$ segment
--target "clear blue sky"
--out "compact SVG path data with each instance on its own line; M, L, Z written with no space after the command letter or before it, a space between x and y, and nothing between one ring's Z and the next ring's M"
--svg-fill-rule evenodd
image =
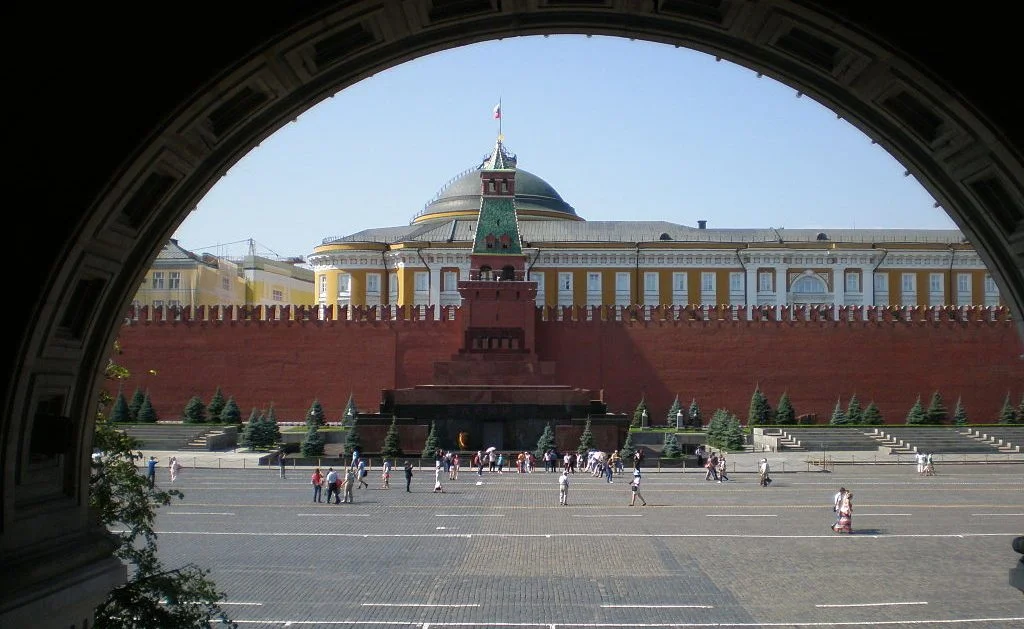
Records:
M505 146L518 156L518 166L546 180L587 220L664 220L693 226L702 218L712 227L861 228L956 228L955 224L898 162L849 123L807 96L797 98L794 90L750 70L693 50L619 38L572 36L534 36L476 44L420 58L368 78L313 107L248 154L221 179L174 234L184 248L231 256L244 254L244 244L217 246L254 238L260 255L306 256L326 237L350 234L365 228L404 225L455 175L478 164L493 146L499 129L491 111L500 98Z

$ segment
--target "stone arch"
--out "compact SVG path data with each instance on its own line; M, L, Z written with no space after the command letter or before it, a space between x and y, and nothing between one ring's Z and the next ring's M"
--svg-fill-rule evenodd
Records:
M60 117L26 112L24 144L49 159L17 152L24 164L37 166L42 211L24 213L38 269L24 268L11 292L25 304L9 310L8 377L3 394L2 523L0 562L23 577L20 593L0 592L0 624L18 626L19 613L67 627L82 626L102 590L124 578L123 567L109 555L108 543L87 517L88 464L93 418L105 363L128 303L154 255L215 182L248 151L314 104L374 73L431 52L500 37L567 33L629 37L693 48L739 64L776 79L832 108L896 157L954 219L982 255L1024 334L1024 174L1020 140L1002 103L1002 82L975 83L971 54L976 63L990 62L1001 24L976 22L979 32L955 32L972 26L970 14L893 7L873 16L869 5L785 1L681 3L648 2L550 3L407 1L400 12L387 0L282 4L253 13L242 30L234 7L205 7L202 15L162 16L161 24L126 43L132 29L115 29L118 20L28 19L51 30L28 36L61 58L62 76L37 55L10 55L21 62L11 81L28 101L68 102L70 95L88 94L89 115ZM63 447L53 460L60 480L45 500L28 501L23 481L33 456L32 432L47 429ZM117 55L138 59L148 70L136 79L151 82L151 92L132 84L132 108L120 105L128 87L106 82L94 69ZM943 29L927 27L939 23L960 45L955 58L930 57ZM59 154L65 160L59 173L38 166ZM80 551L67 557L53 541L60 538Z

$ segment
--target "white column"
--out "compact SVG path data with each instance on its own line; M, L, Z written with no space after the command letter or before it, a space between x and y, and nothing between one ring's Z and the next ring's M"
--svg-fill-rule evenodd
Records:
M841 266L837 265L833 267L833 311L834 319L838 319L839 312L839 308L845 305L845 280L846 266Z
M872 266L861 267L862 275L862 305L866 307L875 305L874 284L873 278L874 270Z
M746 281L745 290L746 294L745 298L746 302L748 315L752 315L752 311L757 305L757 291L758 287L757 282L757 268L748 267L746 270Z
M438 265L429 271L429 287L428 302L433 310L435 319L440 317L440 309L441 297L440 298L441 287L440 262Z
M788 287L787 278L788 266L784 265L781 265L775 268L776 274L775 296L776 306L783 306L788 304L787 293L788 295Z

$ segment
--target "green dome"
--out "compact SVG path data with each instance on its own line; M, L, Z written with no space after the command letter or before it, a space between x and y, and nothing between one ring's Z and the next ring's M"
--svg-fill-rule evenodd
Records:
M563 216L568 220L580 220L573 207L566 203L552 186L539 177L527 171L517 168L515 179L516 192L514 196L517 212L521 218L559 218ZM480 167L465 172L451 180L421 212L414 217L412 222L418 223L438 218L448 218L448 214L455 213L478 212L481 205L481 190Z

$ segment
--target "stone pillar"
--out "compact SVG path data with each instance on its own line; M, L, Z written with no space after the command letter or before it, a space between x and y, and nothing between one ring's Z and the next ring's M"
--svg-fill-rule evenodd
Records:
M428 302L433 310L435 320L440 319L441 287L440 262L438 265L429 270L429 285Z
M752 319L754 309L758 303L757 298L758 286L757 269L749 266L746 270L745 299L747 307L748 320Z
M873 266L867 266L861 267L862 275L862 303L865 307L875 305L874 283L873 279L874 271Z
M845 305L845 282L846 266L835 265L833 269L833 320L839 320L839 309Z
M782 265L775 268L776 274L775 299L777 307L788 305L788 283L787 278L788 266Z

